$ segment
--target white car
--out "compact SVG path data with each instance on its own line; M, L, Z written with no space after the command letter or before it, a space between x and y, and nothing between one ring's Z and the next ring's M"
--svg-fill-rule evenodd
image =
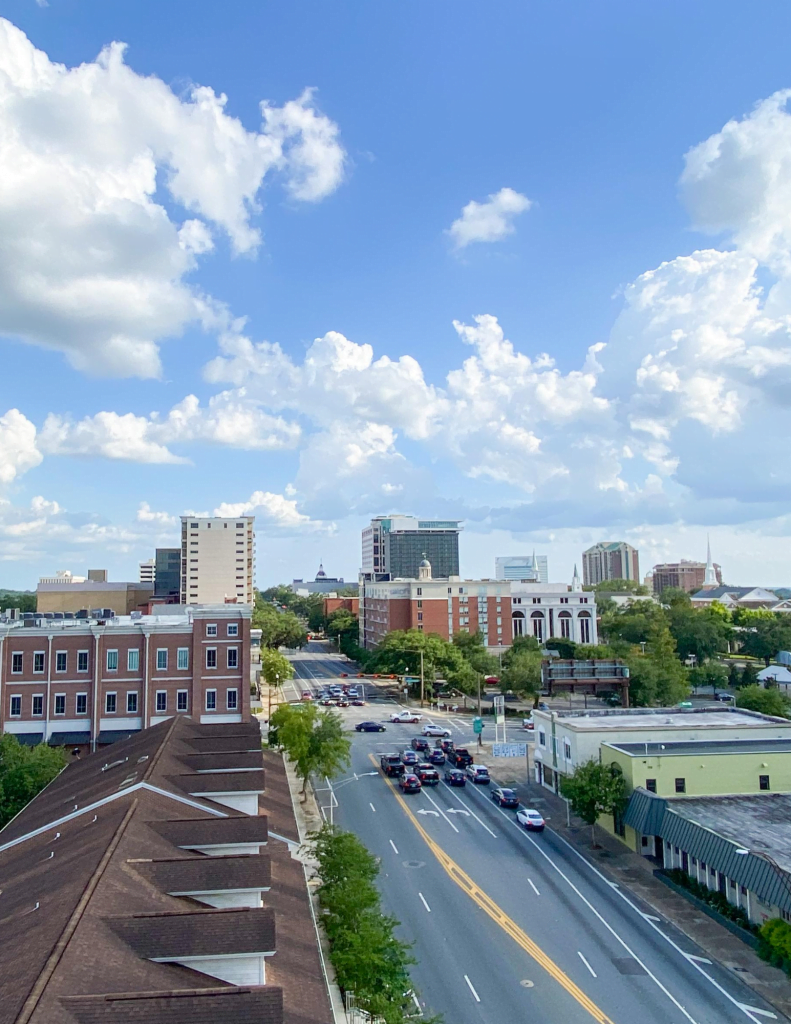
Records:
M422 715L409 711L405 710L400 712L394 713L390 716L390 721L393 723L417 723L422 720Z
M422 728L421 732L423 736L438 737L449 737L452 735L450 730L438 725L432 723L428 723Z
M545 822L538 810L526 808L519 808L516 815L517 821L528 831L534 831L543 832L545 826Z

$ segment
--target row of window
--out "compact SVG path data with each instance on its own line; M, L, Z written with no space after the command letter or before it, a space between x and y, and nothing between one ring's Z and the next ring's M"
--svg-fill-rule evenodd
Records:
M139 672L140 660L140 650L136 649L127 649L127 672ZM177 648L176 670L189 671L189 662L190 648ZM106 651L106 668L108 672L119 671L119 652L116 648ZM156 671L166 671L169 666L169 653L167 648L156 650ZM64 673L68 672L68 652L58 651L55 655L55 673ZM23 652L12 652L11 674L23 674L24 661ZM33 674L43 674L45 670L45 652L33 652ZM236 669L239 663L237 647L228 647L226 651L226 668ZM89 651L78 651L77 656L77 673L88 672L89 666ZM206 653L206 668L217 668L217 648L207 648Z
M675 792L679 794L686 794L686 779L682 777L678 777L674 779L675 787ZM759 775L759 789L762 791L770 791L770 775ZM650 792L657 793L657 779L646 779L645 788Z
M126 715L137 715L139 711L139 695L137 691L126 691ZM160 690L155 693L155 714L163 714L168 712L168 691ZM88 715L88 693L77 693L75 697L75 715L80 716ZM118 710L118 693L108 691L105 695L105 715L116 714ZM177 690L176 695L176 712L185 712L189 711L189 690ZM31 697L31 713L33 717L44 717L44 695L38 694ZM238 690L234 688L226 688L225 709L232 712L238 710ZM54 694L54 716L66 716L67 694ZM19 718L22 714L22 695L10 695L10 718ZM205 710L217 710L217 689L210 689L205 692Z

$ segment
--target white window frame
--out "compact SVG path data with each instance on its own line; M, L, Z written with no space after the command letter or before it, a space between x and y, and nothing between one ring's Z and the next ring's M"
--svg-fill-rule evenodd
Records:
M105 692L105 714L108 715L117 713L117 692L113 691ZM112 697L114 706L112 710L109 709L108 703L110 697Z
M206 637L218 637L217 628L218 628L216 623L206 624Z
M11 662L12 666L11 670L12 674L23 674L24 658L24 652L12 652L12 658ZM15 668L16 659L19 659L19 668Z
M10 694L9 713L9 717L16 718L21 718L22 710L22 694ZM19 710L14 711L14 702Z
M140 669L140 652L139 648L129 648L127 652L127 672L138 672Z
M177 670L182 671L189 671L189 647L181 647L177 649ZM181 664L183 660L185 663Z
M54 693L53 714L55 716L65 716L66 712L66 693ZM63 700L63 711L57 711L59 698Z
M86 691L82 693L77 693L75 696L75 715L88 715L88 695ZM80 712L79 708L79 704L80 698L85 698L85 710Z
M44 694L33 694L31 697L31 717L43 717L44 713ZM37 713L34 709L36 700L40 700L41 711Z
M158 648L156 651L156 671L167 671L168 665L168 648Z
M188 712L189 708L189 691L185 689L179 689L176 693L176 711L183 713ZM184 699L184 707L180 707L180 703L182 696Z
M546 748L546 735L545 730L539 729L538 733L538 737L539 745Z
M55 673L66 673L68 669L68 651L55 651ZM63 668L59 668L59 660L63 657Z
M207 670L217 670L217 647L207 647L206 650L205 666ZM209 664L210 654L213 654L213 658L214 664L212 665Z
M217 704L217 689L207 689L205 692L205 709L208 711L215 711ZM210 705L210 694L212 698L212 702Z
M118 672L118 649L108 649L106 652L106 672ZM111 659L111 655L114 655L115 666L111 667L110 663Z
M127 715L137 715L139 712L139 692L135 690L133 691L126 691L126 711ZM134 707L130 707L130 698L134 698Z
M46 651L33 651L33 674L42 674L45 672L46 662ZM37 658L40 658L41 668L36 668Z
M238 637L239 633L238 627L238 623L227 623L227 637Z
M226 650L226 667L229 669L238 669L239 665L239 651L237 647L228 647ZM235 660L235 664L231 665L231 655L233 654Z
M89 650L79 650L77 653L77 672L89 672ZM85 668L80 667L84 655Z
M238 688L234 687L226 689L226 710L231 711L237 711L239 707L239 699ZM233 696L233 707L231 703L232 694Z
M162 714L167 712L168 697L167 690L157 690L155 693L155 714ZM160 698L163 698L162 702L163 706L160 708Z

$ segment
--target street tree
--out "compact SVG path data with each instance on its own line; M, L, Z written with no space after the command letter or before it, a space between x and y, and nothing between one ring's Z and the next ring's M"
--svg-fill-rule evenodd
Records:
M305 800L309 775L333 776L350 763L351 742L343 733L341 718L335 712L317 708L312 702L298 706L281 704L271 717L270 727L275 732L278 745L282 746L303 783L301 794Z
M625 781L620 768L616 764L604 765L593 759L577 766L572 774L561 780L561 792L569 801L573 812L591 827L592 845L595 849L595 825L600 816L604 814L618 815L622 813L627 801Z
M733 691L737 690L743 685L742 674L735 663L731 663L728 673L728 688Z
M630 671L629 689L631 702L636 706L671 706L689 695L689 681L687 671L676 656L675 642L664 620L659 619L651 627L647 635L645 655L636 653L633 648L626 658Z
M791 650L791 624L784 615L774 615L770 618L761 617L748 620L749 626L739 634L742 641L742 653L758 658L763 658L767 667L780 650Z
M300 648L307 642L306 632L302 624L293 612L280 610L272 604L264 601L257 601L252 615L252 627L262 629L262 646L276 649L282 646L290 648Z
M423 670L426 683L430 686L439 674L451 684L466 693L472 693L477 686L478 677L465 658L461 650L435 633L425 633L416 629L393 631L387 634L366 661L366 670L371 672L419 675L421 666L421 651L423 656Z
M557 637L550 637L545 644L546 650L553 650L557 652L559 657L563 659L574 659L577 655L576 653L578 645L573 641L567 638Z
M50 782L62 771L66 764L66 756L62 747L50 747L46 742L33 746L22 745L11 733L5 733L0 738L0 829L9 821Z
M728 671L723 663L716 661L708 661L692 670L690 674L690 682L693 687L712 687L714 691L725 689L729 678Z
M750 685L741 688L736 695L736 706L764 714L785 718L791 718L791 702L785 694L778 689L766 689L758 685Z
M621 608L614 608L602 614L602 634L608 642L621 640L631 644L647 643L652 628L658 624L666 624L667 620L666 610L653 601L636 598Z
M690 604L679 601L669 607L669 629L676 643L678 655L683 661L693 654L699 664L727 650L728 641L732 635L732 630L729 624L718 612L707 609L695 609Z
M499 664L497 659L489 653L484 642L483 634L479 631L469 633L461 632L454 634L452 642L454 647L458 649L474 671L484 676L497 674Z
M500 678L500 687L503 692L511 691L523 699L531 699L537 707L541 684L541 671L542 657L540 651L523 650L507 660Z
M756 666L751 662L747 662L743 670L741 677L741 687L758 686L758 672Z

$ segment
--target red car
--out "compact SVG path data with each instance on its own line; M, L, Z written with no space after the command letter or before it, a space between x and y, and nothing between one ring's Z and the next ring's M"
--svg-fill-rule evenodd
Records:
M419 792L422 788L420 779L414 774L405 774L399 778L399 786L405 793L410 792Z

